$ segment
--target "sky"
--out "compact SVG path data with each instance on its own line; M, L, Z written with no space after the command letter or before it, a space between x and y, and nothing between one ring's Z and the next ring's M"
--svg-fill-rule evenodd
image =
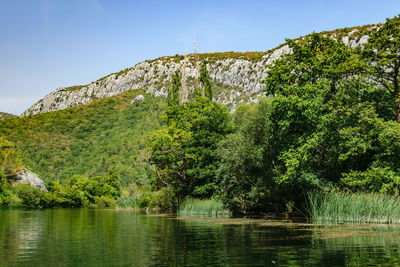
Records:
M308 1L290 0L205 0L199 1L147 0L0 0L0 111L19 114L50 92L59 87L87 84L110 73L119 71L147 59L184 53L186 47L192 53L194 33L198 44L198 52L251 51L266 51L284 42L286 38L295 38L316 31L333 30L339 28L384 22L386 18L400 14L400 0L339 0L335 1L313 0Z

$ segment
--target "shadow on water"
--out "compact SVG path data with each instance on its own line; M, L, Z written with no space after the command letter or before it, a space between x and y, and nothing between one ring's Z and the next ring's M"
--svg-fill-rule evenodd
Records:
M173 214L149 214L126 210L100 209L54 209L42 210L0 209L0 266L33 266L37 265L64 266L86 265L93 266L114 266L123 265L146 266L271 266L348 266L383 265L392 266L400 263L400 254L398 242L400 235L400 227L385 225L315 225L285 221L273 221L254 219L225 219L193 217L178 217Z

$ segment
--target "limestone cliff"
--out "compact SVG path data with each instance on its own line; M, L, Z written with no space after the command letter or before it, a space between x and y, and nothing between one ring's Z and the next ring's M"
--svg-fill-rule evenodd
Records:
M84 86L63 87L55 90L36 103L22 114L23 116L54 111L87 103L95 99L115 95L127 90L143 89L155 96L165 97L173 73L183 65L183 56L177 55L176 56L164 57L139 63L133 67L107 76ZM284 44L266 52L248 52L242 53L234 52L199 54L199 61L208 60L208 70L215 86L214 95L215 100L225 105L232 107L241 102L256 101L258 96L263 94L264 85L260 82L266 77L267 66L271 64L277 59L290 52L288 46ZM322 33L340 39L349 46L354 47L366 43L368 39L368 33L379 25L366 25L361 27L347 28ZM194 85L195 69L194 55L188 55L189 61L186 68L189 89L193 89Z

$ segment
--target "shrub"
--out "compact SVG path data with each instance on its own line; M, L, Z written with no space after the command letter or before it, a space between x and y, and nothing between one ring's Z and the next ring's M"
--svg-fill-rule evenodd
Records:
M45 193L39 189L36 188L28 184L20 183L14 186L16 192L18 196L22 201L22 203L26 205L29 208L43 208L48 206L48 203L46 202L46 198L44 197Z
M98 207L111 207L115 206L116 202L111 198L107 196L95 196L94 198L94 202L97 206Z
M359 171L351 171L347 174L343 174L342 182L351 189L356 190L367 192L375 192L391 194L399 195L400 181L400 176L398 175L388 167L383 168L381 167L373 167L363 172Z

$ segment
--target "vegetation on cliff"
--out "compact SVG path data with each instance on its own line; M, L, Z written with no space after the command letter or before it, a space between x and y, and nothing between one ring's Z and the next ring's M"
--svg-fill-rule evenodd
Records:
M326 218L330 208L348 206L348 202L360 203L366 199L371 200L370 209L364 209L375 217L369 221L381 221L380 213L369 212L381 206L371 204L374 198L396 205L400 190L400 137L398 81L399 77L398 38L400 20L397 16L375 30L365 47L354 49L327 35L314 33L304 38L286 41L292 53L268 66L268 77L263 81L268 97L260 98L258 103L239 105L231 115L225 107L212 101L213 87L205 63L199 71L201 86L188 95L184 73L178 71L174 74L167 101L146 96L145 101L133 105L128 102L139 93L130 91L115 97L103 99L85 106L28 117L0 121L0 134L15 143L25 156L25 162L54 186L50 186L50 194L58 199L70 199L68 188L72 187L87 199L77 197L80 206L97 203L101 197L120 198L117 202L122 206L176 208L181 204L181 210L229 210L235 214L309 212L313 218ZM355 197L351 194L337 193L342 191L356 193ZM351 210L360 211L355 204ZM332 214L333 221L339 218ZM362 219L368 215L359 214ZM399 220L394 217L388 221Z

